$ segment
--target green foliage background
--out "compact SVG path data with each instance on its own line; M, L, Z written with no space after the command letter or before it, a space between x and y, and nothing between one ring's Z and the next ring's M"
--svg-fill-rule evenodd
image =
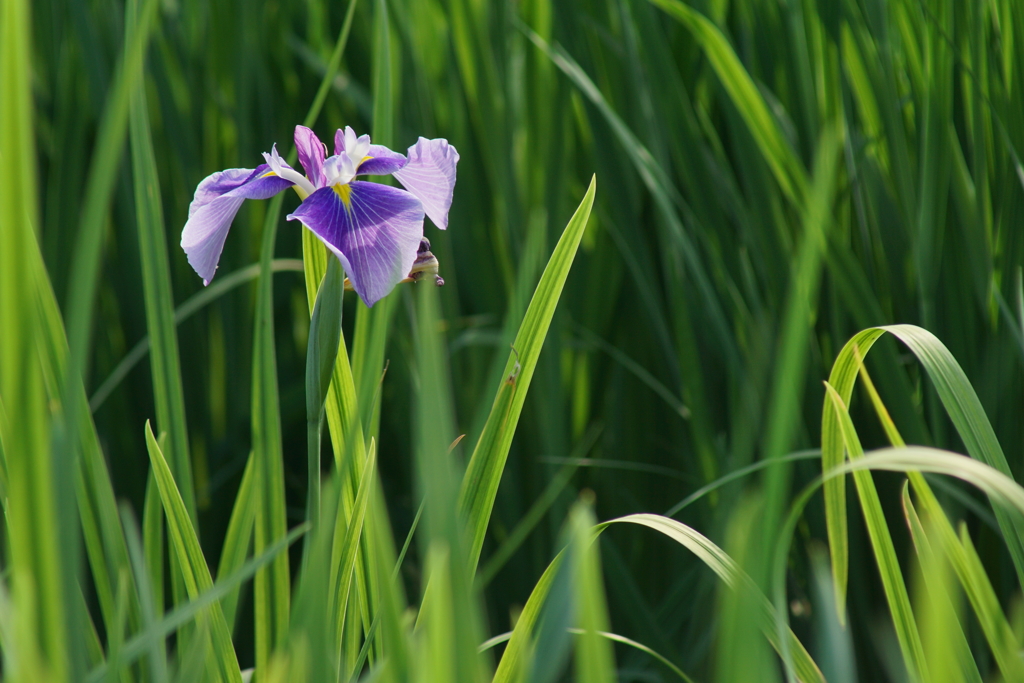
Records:
M346 667L353 664L378 611L383 639L404 638L403 601L419 606L428 576L440 576L421 645L409 645L416 680L481 680L504 670L490 654L474 660L472 645L511 629L559 549L576 582L549 577L555 595L579 591L577 663L562 674L571 640L536 638L519 669L526 680L672 680L675 666L699 680L777 680L784 670L758 631L756 587L774 600L829 680L963 679L917 666L955 640L966 679L1016 673L1024 628L1018 519L962 482L911 475L927 519L912 543L896 473L859 479L847 526L842 479L787 527L790 502L821 472L824 420L851 415L866 449L905 442L970 454L1010 476L1021 471L1024 334L1024 166L1024 10L1016 0L693 0L361 0L357 2L41 0L2 0L0 323L3 484L11 487L5 571L35 578L41 602L19 604L19 585L5 585L0 634L8 674L20 631L38 629L38 656L56 681L98 666L92 635L107 657L167 609L195 597L307 519L305 347L323 255L285 215L298 201L247 202L234 222L216 278L206 292L177 244L195 185L214 170L255 166L274 143L290 155L293 126L307 121L325 141L346 124L400 151L422 136L447 138L462 155L448 231L425 226L446 283L434 296L403 285L371 311L345 296L343 362L335 369L324 440L324 513L338 508L355 537L310 534L214 611L177 632L173 674L233 678L238 668L221 645L232 635L238 664L287 680L334 646L308 637L306 656L294 649L296 633L313 634L329 620L315 586L334 586L343 548L351 549L353 605L339 626ZM754 582L730 593L688 548L631 525L614 525L589 546L592 519L664 512L724 546ZM867 327L914 324L936 335L953 356L927 364L939 341L911 349L885 336L866 362L879 398L852 391L855 365L832 401L822 384L848 339ZM990 622L961 616L962 632L930 628L960 604L915 595L918 623L893 621L903 579L878 574L884 557L900 560L907 583L988 588ZM960 364L970 384L951 382L969 424L992 424L978 450L930 379ZM123 512L95 503L103 539L78 532L85 498L110 488ZM115 569L130 566L135 518L154 585L147 591ZM385 578L426 496L426 516L393 585ZM531 298L562 232L579 240L546 267L566 280ZM927 532L958 548L949 559L913 560ZM727 482L690 504L688 495L727 474L775 459L782 463ZM611 630L657 651L670 665L635 647L592 638L594 629ZM126 667L119 680L162 680L158 665ZM856 437L831 424L838 447L837 465ZM598 179L592 207L571 220L593 177ZM109 470L75 481L79 458ZM370 671L388 655L375 645L362 654ZM861 518L891 530L890 552ZM527 374L511 381L513 340ZM775 562L789 573L782 596L775 591ZM178 527L189 557L174 555ZM884 402L894 427L873 417ZM34 265L33 233L46 268ZM133 591L157 597L147 609ZM150 353L132 350L148 334Z

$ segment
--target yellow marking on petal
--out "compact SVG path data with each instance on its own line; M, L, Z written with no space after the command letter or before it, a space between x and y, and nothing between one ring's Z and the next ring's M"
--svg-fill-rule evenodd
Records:
M352 190L349 184L336 184L331 187L341 200L345 206L346 210L350 210L350 197Z
M369 156L365 156L361 159L360 164L360 165L365 162L374 158L375 157Z
M278 175L272 170L269 170L257 178L258 179L266 178L267 177L274 176Z

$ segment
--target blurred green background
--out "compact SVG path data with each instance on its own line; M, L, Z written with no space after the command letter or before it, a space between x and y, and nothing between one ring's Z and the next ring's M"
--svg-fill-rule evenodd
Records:
M375 140L402 151L420 136L447 138L462 155L448 231L425 227L447 284L439 291L457 430L475 444L502 376L507 351L549 254L595 172L599 181L595 208L545 343L502 480L483 555L488 633L505 632L553 555L561 526L580 490L593 490L598 520L635 512L665 513L704 484L765 458L820 446L823 381L845 340L868 325L914 322L943 339L971 380L1015 471L1021 471L1024 304L1022 293L1024 175L1017 152L1024 149L1024 11L1016 0L694 0L687 5L707 19L686 24L672 0L388 0L392 138ZM323 77L349 4L319 0L161 0L143 73L177 307L204 288L177 245L194 187L220 168L254 167L275 142L284 154ZM53 288L66 312L76 235L100 120L124 45L125 5L114 0L43 0L32 4L32 46L40 205L39 239ZM190 448L203 549L214 568L251 443L255 283L227 291L177 327ZM86 385L116 494L141 511L149 466L141 425L156 413L146 360L95 395L147 329L130 158L125 150L106 223ZM715 579L694 556L647 531L610 529L600 547L613 629L654 648L690 673L714 670ZM381 392L379 468L396 536L403 538L417 510L411 423L416 357L411 286L396 289ZM302 275L285 269L274 276L273 300L289 527L304 519L306 477L304 368L309 316ZM867 365L907 442L964 450L923 373L904 348L885 338ZM355 9L351 34L314 130L326 141L342 126L372 132L376 3L364 0ZM882 680L893 654L885 604L861 521L851 512L851 628L861 680ZM942 500L967 520L1003 603L1019 598L1009 557L971 492L948 484ZM825 540L823 509L816 500L796 533L789 584L794 629L814 653L808 549ZM247 202L234 222L214 284L258 261L267 202ZM752 476L720 489L675 516L719 542ZM910 541L899 518L899 476L875 475L901 556ZM620 649L619 680L666 680L666 670L635 650ZM869 405L858 396L851 407L866 448L885 443ZM281 221L274 254L280 260L302 258L300 227ZM243 598L236 641L242 665L251 664L251 605ZM504 544L538 499L542 516L517 547ZM797 490L820 470L814 460L798 460L788 488ZM421 562L414 544L403 575L411 594L418 594ZM360 304L350 295L343 316L350 337ZM500 547L508 562L488 565Z

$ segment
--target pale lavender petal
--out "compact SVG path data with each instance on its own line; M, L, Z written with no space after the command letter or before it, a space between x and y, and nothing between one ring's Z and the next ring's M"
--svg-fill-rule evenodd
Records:
M344 129L337 129L335 136L335 155L342 155L346 150L347 146L352 147L358 139L354 131L349 125Z
M460 157L455 148L444 139L436 139L430 140L420 137L416 144L408 149L408 163L394 174L404 187L422 202L425 213L438 228L446 230L456 177L456 165Z
M189 211L190 216L202 206L232 190L248 182L257 175L261 168L267 170L268 166L264 164L256 169L229 169L211 174L202 180L197 187Z
M408 275L415 259L423 232L423 209L419 199L400 189L374 183L355 181L341 188L341 194L349 193L345 202L332 187L320 189L308 197L287 220L299 220L313 231L339 258L355 290L369 307L389 293L398 282Z
M397 171L407 164L407 158L403 155L393 151L384 146L371 144L366 159L361 162L357 170L357 175L389 175Z
M324 187L326 181L323 170L324 161L326 156L326 148L313 131L304 126L296 125L294 135L294 140L300 163L306 171L306 175L316 188Z
M189 218L182 231L181 246L186 253L189 262L206 285L212 280L232 221L244 199L266 199L291 186L291 182L273 175L268 176L269 167L264 163L255 169L230 169L213 174L202 181L197 188L189 213Z

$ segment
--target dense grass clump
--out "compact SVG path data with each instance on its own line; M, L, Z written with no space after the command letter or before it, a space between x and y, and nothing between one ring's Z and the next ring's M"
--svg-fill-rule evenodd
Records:
M0 503L0 677L13 681L586 681L1024 681L1024 469L1024 229L1024 11L1017 0L831 0L391 1L4 0L0 6ZM292 162L294 126L311 126L325 141L346 124L399 151L423 137L447 139L461 154L448 231L428 230L445 285L403 284L371 308L343 290L339 263L308 230L283 218L299 204L291 193L242 206L211 285L204 288L178 244L197 183L220 168L254 167L275 142Z

